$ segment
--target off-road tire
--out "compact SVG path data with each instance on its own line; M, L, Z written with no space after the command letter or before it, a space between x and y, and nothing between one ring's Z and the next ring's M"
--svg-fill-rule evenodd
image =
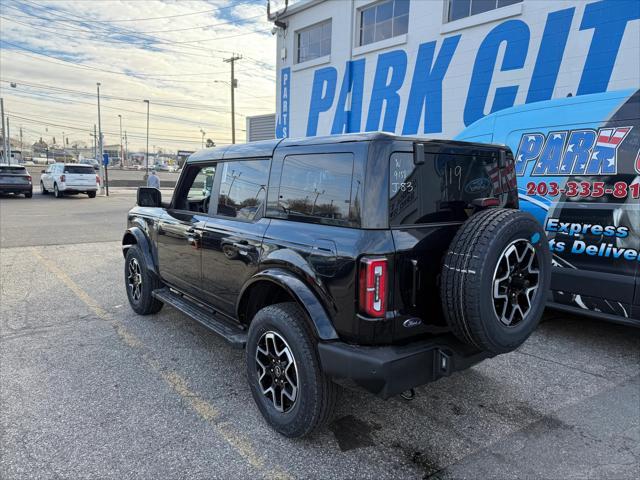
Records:
M328 422L334 408L339 387L324 374L321 368L316 346L317 342L303 311L294 303L280 303L263 308L254 316L249 329L246 350L247 377L253 397L261 413L269 425L284 436L295 438L308 435ZM298 394L291 410L282 412L278 411L271 400L263 394L258 378L258 369L255 358L259 339L267 332L275 332L286 340L295 360L298 378Z
M138 245L133 245L128 248L125 258L124 273L125 288L127 292L127 296L132 309L137 313L141 315L145 315L157 313L163 306L162 302L152 296L152 291L162 287L162 282L149 270L142 253ZM134 298L132 291L129 285L129 266L132 259L135 259L140 267L140 273L142 281L140 295L138 299Z
M44 186L43 182L41 181L40 180L40 184L41 194L43 195L47 195L49 192Z
M444 257L440 284L442 307L448 324L456 336L464 342L485 351L496 354L512 351L523 343L535 329L539 322L544 309L550 284L551 256L546 236L539 222L528 213L511 209L488 209L472 215L458 231ZM507 325L501 321L494 304L494 280L500 259L511 244L520 239L528 241L534 249L539 269L538 288L530 302L530 309L518 324Z

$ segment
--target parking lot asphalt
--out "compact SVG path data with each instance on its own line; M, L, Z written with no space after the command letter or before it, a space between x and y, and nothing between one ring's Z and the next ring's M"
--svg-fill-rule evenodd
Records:
M60 200L35 195L31 200L0 197L0 429L0 478L431 478L637 478L640 474L640 330L549 311L540 327L522 348L421 388L412 402L397 398L385 401L361 392L343 390L331 425L304 441L285 439L267 427L255 407L245 380L243 352L231 349L220 339L168 306L155 316L139 317L129 309L123 283L123 261L119 243L127 210L134 202L134 193L122 191L107 198L72 197Z

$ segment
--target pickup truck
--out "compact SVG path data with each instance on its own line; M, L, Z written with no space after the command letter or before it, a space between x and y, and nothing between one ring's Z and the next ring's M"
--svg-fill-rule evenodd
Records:
M541 318L550 281L551 255L541 225L529 214L519 210L513 155L507 147L464 142L417 139L373 133L270 141L201 150L187 160L171 200L163 203L159 189L141 187L122 240L125 285L131 308L141 315L154 314L167 304L185 313L235 346L246 350L247 379L254 399L265 420L282 435L301 438L329 420L340 384L355 385L386 399L471 366L487 358L514 350L526 340Z

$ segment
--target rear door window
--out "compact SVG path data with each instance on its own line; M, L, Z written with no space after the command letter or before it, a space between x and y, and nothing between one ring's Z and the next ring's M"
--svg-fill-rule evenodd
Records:
M217 211L217 215L234 218L239 220L252 221L263 216L270 165L270 159L231 161L220 164L219 169L221 177Z
M352 153L335 153L328 154L292 155L285 157L282 170L278 202L278 214L292 220L343 226L357 227L359 222L352 208L352 204L357 203L353 186L353 171L354 161Z

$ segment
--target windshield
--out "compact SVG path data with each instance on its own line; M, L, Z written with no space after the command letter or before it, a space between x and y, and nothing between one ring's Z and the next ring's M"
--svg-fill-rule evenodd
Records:
M90 174L94 175L94 172L93 167L89 166L81 165L67 165L64 169L65 174L66 173L73 174Z

